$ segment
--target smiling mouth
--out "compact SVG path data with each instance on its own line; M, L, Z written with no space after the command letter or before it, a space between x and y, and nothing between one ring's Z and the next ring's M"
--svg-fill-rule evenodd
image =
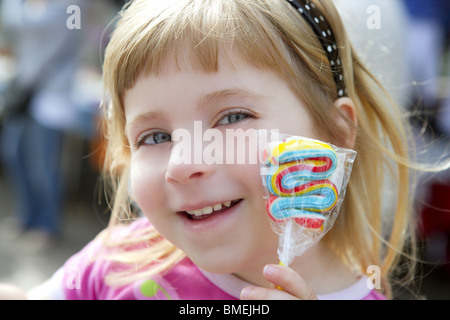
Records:
M179 212L186 215L188 219L193 220L203 220L215 215L219 214L225 211L230 209L236 205L244 199L238 199L236 200L228 201L221 203L216 204L212 206L208 206L197 210L192 210Z

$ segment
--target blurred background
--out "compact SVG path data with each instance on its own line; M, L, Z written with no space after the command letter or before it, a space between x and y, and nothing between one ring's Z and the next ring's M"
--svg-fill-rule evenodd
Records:
M0 281L15 284L27 290L49 278L68 258L79 250L107 225L109 216L99 175L102 158L101 111L99 107L102 100L101 68L103 52L115 22L115 17L125 0L0 0L0 271ZM402 107L410 113L415 130L415 142L419 147L419 161L435 161L450 154L450 9L448 0L334 0L342 16L347 29L360 56ZM414 196L420 228L418 233L422 261L414 284L408 288L398 288L396 298L401 299L450 299L450 170L437 174L422 174L419 178L419 190Z

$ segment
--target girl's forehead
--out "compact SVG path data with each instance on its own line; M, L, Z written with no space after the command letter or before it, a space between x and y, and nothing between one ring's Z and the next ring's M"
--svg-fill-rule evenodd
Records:
M185 50L177 59L167 59L157 74L153 73L141 74L134 85L126 91L125 95L124 104L125 110L129 101L130 95L149 95L149 99L155 99L161 102L176 98L171 96L175 92L184 92L184 94L193 94L199 97L207 96L210 92L222 92L221 96L230 97L239 90L239 96L244 96L242 92L257 92L259 88L270 81L282 81L283 79L269 69L256 67L243 59L239 52L227 49L217 55L217 69L213 71L204 69L195 64L189 57L189 52Z

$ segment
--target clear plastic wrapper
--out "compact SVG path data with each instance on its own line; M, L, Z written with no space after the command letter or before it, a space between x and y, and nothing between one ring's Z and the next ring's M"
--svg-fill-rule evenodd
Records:
M303 137L284 134L274 131L258 130L260 170L264 187L266 191L266 207L274 231L280 236L278 251L279 262L288 266L295 257L301 255L320 240L332 227L336 219L345 196L346 189L356 154L353 150L341 148L316 140Z

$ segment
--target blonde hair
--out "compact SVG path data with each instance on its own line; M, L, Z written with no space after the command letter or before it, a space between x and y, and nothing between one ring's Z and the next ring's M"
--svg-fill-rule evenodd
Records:
M125 133L124 96L127 90L133 87L139 76L160 73L166 61L178 63L179 54L187 49L193 66L203 72L217 72L219 52L228 47L235 49L245 61L259 68L271 70L281 76L304 103L316 124L330 137L336 137L333 142L339 145L339 130L333 118L336 87L325 52L310 27L286 0L154 0L135 0L124 8L106 51L104 65L104 84L110 96L107 119L107 151L105 163L105 175L110 178L113 197L110 227L135 217L128 193L128 178L130 151ZM341 58L348 97L355 102L358 125L355 149L358 153L344 203L335 225L324 240L335 253L354 270L364 274L371 264L381 267L384 293L390 296L390 280L409 235L413 241L414 219L411 201L410 160L407 122L381 85L362 64L352 48L336 9L330 0L314 1L334 31ZM134 235L114 241L109 237L108 245L124 248L112 257L121 263L130 264L129 270L111 277L119 284L168 269L185 257L183 253L161 237L156 230L150 227L138 236ZM395 196L396 204L391 213L383 212L383 191L385 172L388 167L395 183L388 188ZM136 251L126 251L134 243L152 243Z

